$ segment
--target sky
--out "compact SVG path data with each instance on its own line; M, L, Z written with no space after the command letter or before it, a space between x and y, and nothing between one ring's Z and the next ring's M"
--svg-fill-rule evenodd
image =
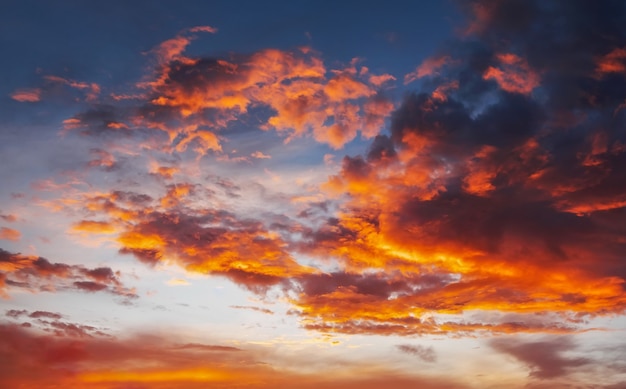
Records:
M308 1L110 1L106 2L9 0L0 5L0 187L0 386L10 388L158 389L163 388L513 388L626 388L626 46L626 5L623 1L485 0L352 2Z

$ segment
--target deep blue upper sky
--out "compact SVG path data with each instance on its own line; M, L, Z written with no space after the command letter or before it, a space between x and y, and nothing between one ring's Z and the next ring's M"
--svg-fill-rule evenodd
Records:
M210 25L220 29L218 34L189 49L191 53L210 56L232 51L244 53L270 47L285 48L308 45L321 52L331 67L333 61L348 62L357 56L365 59L365 65L374 70L404 74L412 70L451 34L455 7L449 1L393 1L384 7L375 3L315 1L273 1L268 4L256 1L231 2L186 1L176 5L160 1L111 1L102 3L78 1L9 1L0 6L0 46L4 57L12 59L0 65L0 82L3 99L12 90L39 79L37 69L46 74L59 74L77 79L85 79L106 84L108 77L117 83L138 79L145 59L141 54L186 28L198 25Z

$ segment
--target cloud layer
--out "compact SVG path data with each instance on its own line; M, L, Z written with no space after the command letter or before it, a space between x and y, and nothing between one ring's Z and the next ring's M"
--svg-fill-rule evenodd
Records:
M55 99L71 102L73 109L59 124L59 142L67 145L68 155L45 154L44 173L25 184L30 193L11 192L10 213L0 213L0 238L9 250L0 249L0 295L9 301L21 292L108 293L124 304L138 297L136 290L125 285L126 265L153 275L169 268L164 285L188 285L187 278L222 277L257 299L287 304L287 319L296 319L302 329L321 336L378 335L394 337L396 358L435 367L443 354L429 344L410 342L412 336L433 339L490 337L489 348L529 374L529 381L566 382L579 370L592 371L600 359L574 355L582 349L574 339L597 329L598 320L624 315L626 308L626 169L626 10L620 1L489 1L460 2L466 24L438 51L403 75L370 71L366 59L355 58L347 63L330 61L312 47L270 48L205 55L194 45L223 33L211 25L187 28L143 54L148 63L142 77L122 86L39 72L39 84L17 88L8 95L16 106L44 107ZM33 387L49 382L97 387L233 387L238 380L251 387L378 387L383 382L394 387L463 388L456 382L406 374L384 367L347 366L364 380L338 374L326 360L329 376L287 369L254 346L207 344L142 332L118 337L97 326L71 322L63 311L7 309L7 323L0 325L0 383L14 387L31 368L39 373L28 378ZM90 265L89 249L83 265L56 262L15 247L35 248L32 238L47 224L83 247L100 250L119 261L124 273L107 266ZM243 303L227 303L240 314L277 318L281 312ZM65 223L38 219L37 212Z
M292 51L272 49L212 58L185 54L199 33L217 33L209 26L188 29L152 49L153 69L128 95L106 93L98 84L45 75L45 81L83 91L91 107L64 121L66 137L81 134L102 144L90 149L86 170L122 177L126 165L142 177L135 190L112 188L73 192L64 198L45 203L54 209L81 213L83 218L74 222L72 233L98 236L147 265L174 263L193 273L224 276L256 293L265 294L272 288L284 294L307 329L346 333L413 334L540 332L559 333L581 330L584 318L623 313L626 306L624 253L626 231L621 216L626 205L623 164L626 160L624 47L623 10L618 3L464 2L468 23L462 35L403 78L407 85L419 81L419 91L408 93L395 105L383 90L400 78L387 74L373 74L357 59L336 69L328 68L320 53L306 46ZM203 159L219 164L274 160L259 149L241 157L224 148L238 134L273 130L285 143L305 137L339 150L359 134L371 140L366 154L344 157L338 170L304 194L274 213L250 212L237 200L254 201L227 176L199 174ZM115 290L121 287L112 272L103 279L105 268L93 270L50 264L43 273L44 260L3 253L14 268L4 285L44 277L71 278L71 287L86 291ZM257 182L263 202L288 197ZM1 237L15 242L21 237L18 231L3 226ZM477 310L497 313L488 320L469 316ZM44 180L35 187L52 191L62 187ZM560 34L550 34L555 19L559 21ZM277 183L281 176L263 169ZM253 124L244 130L238 126L241 121ZM305 265L302 256L314 259Z

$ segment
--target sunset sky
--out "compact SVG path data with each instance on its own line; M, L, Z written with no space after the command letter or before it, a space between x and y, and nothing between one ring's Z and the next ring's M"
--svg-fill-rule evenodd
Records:
M164 389L169 388L390 388L395 389L626 388L626 2L621 0L340 1L31 1L8 0L0 4L0 332L0 388Z

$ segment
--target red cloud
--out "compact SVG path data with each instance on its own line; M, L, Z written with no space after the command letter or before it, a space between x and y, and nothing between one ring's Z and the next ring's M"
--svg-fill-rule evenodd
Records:
M93 101L97 100L99 96L101 91L101 87L96 83L91 83L72 80L57 76L49 75L44 77L45 80L51 83L63 84L75 89L86 91L86 101Z

